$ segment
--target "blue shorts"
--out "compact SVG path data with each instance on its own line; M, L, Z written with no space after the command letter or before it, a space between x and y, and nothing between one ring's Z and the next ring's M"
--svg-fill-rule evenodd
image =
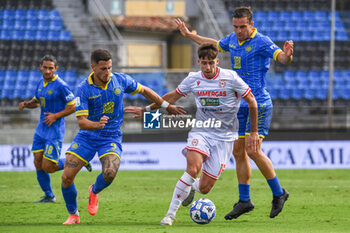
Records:
M83 133L78 133L73 140L72 144L68 149L66 153L69 153L74 155L86 163L86 165L91 161L97 152L99 159L108 154L112 154L116 155L121 160L122 149L121 142L121 138L97 138L94 136L90 136Z
M268 133L273 113L273 105L270 103L258 103L258 131L259 137L264 138L268 135ZM250 134L250 125L249 108L244 106L241 106L239 110L237 114L237 115L239 122L239 128L238 132L239 138L244 138L246 134Z
M34 135L31 152L34 153L43 151L43 157L55 163L57 163L61 154L62 142L57 140L47 139L43 138L37 134L34 134Z

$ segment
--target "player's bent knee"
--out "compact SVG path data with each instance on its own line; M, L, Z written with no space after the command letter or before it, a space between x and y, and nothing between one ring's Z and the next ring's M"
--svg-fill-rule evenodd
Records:
M72 185L74 180L74 177L67 176L67 175L63 173L62 176L62 183L63 187L68 187Z
M106 169L102 171L103 178L106 182L111 183L114 179L116 175L117 171L113 169Z
M203 194L207 194L211 191L212 187L213 186L207 186L205 187L201 187L199 188L201 193Z

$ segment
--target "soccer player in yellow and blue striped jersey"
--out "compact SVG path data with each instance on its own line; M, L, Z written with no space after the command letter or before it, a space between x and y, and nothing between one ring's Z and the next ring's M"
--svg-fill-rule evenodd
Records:
M90 161L97 153L102 165L102 173L99 174L94 184L89 187L89 192L90 196L89 201L88 210L91 215L96 215L98 208L98 193L110 185L114 179L118 171L122 154L122 133L120 128L123 122L123 98L126 93L131 94L135 94L139 93L148 99L160 105L164 108L171 114L178 114L183 113L183 108L179 106L171 105L152 90L140 84L127 75L122 73L112 73L112 55L106 50L99 49L92 52L91 57L91 67L93 71L86 80L79 85L76 95L76 115L80 129L66 153L66 160L63 174L62 175L62 191L67 209L70 215L64 224L78 224L80 221L77 203L77 191L74 184L74 179L79 170Z
M217 44L221 52L230 52L232 68L249 86L258 104L258 134L260 138L259 146L259 150L255 152L249 150L247 144L249 140L245 140L245 137L249 137L250 121L247 103L243 100L237 115L239 122L239 130L238 128L239 139L234 142L234 148L233 152L236 162L236 171L239 184L238 188L239 192L239 200L234 206L232 211L225 216L225 219L230 220L254 209L254 205L250 199L250 183L251 169L249 157L255 162L267 181L271 189L273 195L272 208L269 216L273 218L281 212L285 201L288 199L289 193L281 187L271 161L264 153L261 149L261 144L268 132L272 116L272 103L271 98L265 87L265 77L270 65L271 58L284 64L289 64L292 60L294 41L286 41L284 45L283 51L271 41L269 37L258 32L256 28L253 28L253 14L250 7L239 7L234 11L232 20L234 32L218 41L214 39L203 37L189 31L183 22L179 19L175 20L182 35L199 44L210 43Z
M65 129L65 122L64 117L69 115L75 111L75 97L68 85L59 77L54 73L57 69L57 62L55 57L51 55L45 55L41 61L40 67L43 77L38 83L36 88L35 95L30 101L24 101L19 104L19 110L26 108L35 108L40 106L41 112L39 122L35 131L32 147L32 151L34 155L34 163L36 168L37 178L41 188L45 194L44 198L36 202L55 202L56 200L51 188L50 175L48 174L63 169L65 159L60 157L61 150Z

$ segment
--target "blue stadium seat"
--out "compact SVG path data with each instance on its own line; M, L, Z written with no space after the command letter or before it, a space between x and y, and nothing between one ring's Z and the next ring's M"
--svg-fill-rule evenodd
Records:
M53 30L49 30L48 33L47 39L50 41L58 41L59 39L59 31Z
M314 40L313 39L313 34L315 34L311 31L303 30L305 31L301 31L301 41L306 41L306 42Z
M72 38L69 31L67 30L63 30L59 32L61 33L60 34L59 39L63 41L72 41Z
M330 34L325 31L321 30L318 30L313 33L313 37L312 40L315 41L329 41L330 39Z
M6 19L13 20L15 17L15 11L11 9L5 9L4 8L2 17L5 21Z
M292 31L295 30L297 22L296 24L296 21L292 20L287 20L289 21L285 21L285 25L284 29L288 31Z
M307 79L307 75L306 71L302 70L299 70L295 72L295 78L298 80L307 80L308 78Z
M326 21L327 19L327 12L323 11L315 11L314 15L314 19L317 21Z
M22 30L13 30L12 35L12 40L24 40L24 31Z
M62 20L62 18L59 11L54 9L54 10L49 11L49 19L52 20Z
M1 30L2 29L12 30L14 27L14 20L12 19L3 19L1 26Z
M291 88L285 88L282 90L280 90L279 95L278 97L284 100L290 99L291 97Z
M51 20L49 24L49 29L52 30L58 30L56 31L61 30L63 29L63 24L62 20Z
M349 39L348 35L347 35L346 31L336 31L335 34L335 40L340 41L348 41Z
M50 25L50 24L49 20L45 19L42 19L38 21L38 24L37 29L40 30L48 30Z
M341 21L339 12L337 11L335 11L335 21ZM332 17L332 13L330 10L328 13L328 20L331 21Z
M256 11L253 16L253 20L254 22L259 21L263 21L267 19L267 12L263 11Z
M295 79L287 79L289 80L285 80L285 87L288 88L293 89L291 88L296 88L298 84L298 81Z
M14 31L10 30L8 30L4 29L0 31L0 40L12 40L12 32Z
M290 70L286 70L283 75L284 80L295 80L295 75L294 71Z
M291 90L291 98L297 100L299 100L303 98L304 97L304 93L303 89L297 88L295 88Z
M24 40L36 40L36 30L26 30L24 33Z
M12 27L16 30L22 30L26 29L26 20L24 19L16 19L14 22L14 26Z
M302 12L298 11L292 11L291 14L291 20L298 21L302 18Z
M324 88L319 88L317 89L316 90L315 97L318 99L324 100L322 99L327 99L328 95L328 89Z
M268 11L267 14L267 20L271 21L270 22L274 21L278 21L279 17L279 13L276 11L275 11L271 10L273 11Z
M39 10L37 12L37 17L39 20L43 20L46 19L46 20L50 19L49 16L49 10L43 9Z
M25 25L25 29L30 30L37 30L38 25L38 21L35 19L29 19L31 20L27 20Z
M285 23L284 21L276 20L277 21L273 21L272 26L272 27L270 26L273 30L278 31L282 30L282 32L285 27Z
M315 17L313 12L311 11L306 11L308 10L302 12L302 18L299 19L306 21L310 21L314 20Z
M16 11L15 9L14 18L16 19L20 19L25 20L26 18L26 11L22 9L17 9Z
M277 40L275 41L285 41L289 39L290 37L289 31L285 30L279 30L277 34Z
M37 20L38 16L37 18L38 14L37 11L32 9L30 9L26 11L26 19L29 20Z
M45 41L47 40L47 31L45 30L37 30L36 33L35 38L36 40Z
M291 32L290 30L290 35L289 35L291 40L296 41L300 41L301 39L301 34L300 32L296 30L292 30Z
M291 21L292 13L289 11L281 11L279 15L279 19L282 21L289 22L287 21Z

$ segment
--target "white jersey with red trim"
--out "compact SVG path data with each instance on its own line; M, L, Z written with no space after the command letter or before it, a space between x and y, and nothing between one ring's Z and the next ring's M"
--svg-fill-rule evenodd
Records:
M176 89L177 94L184 96L192 92L195 96L197 108L196 117L196 122L201 122L204 124L196 124L192 128L191 132L204 132L207 137L214 138L220 140L231 141L238 138L238 125L237 114L240 105L241 97L245 98L251 91L248 85L239 77L235 71L224 69L218 67L214 77L209 79L200 71L198 72L190 72L188 76L184 79Z

